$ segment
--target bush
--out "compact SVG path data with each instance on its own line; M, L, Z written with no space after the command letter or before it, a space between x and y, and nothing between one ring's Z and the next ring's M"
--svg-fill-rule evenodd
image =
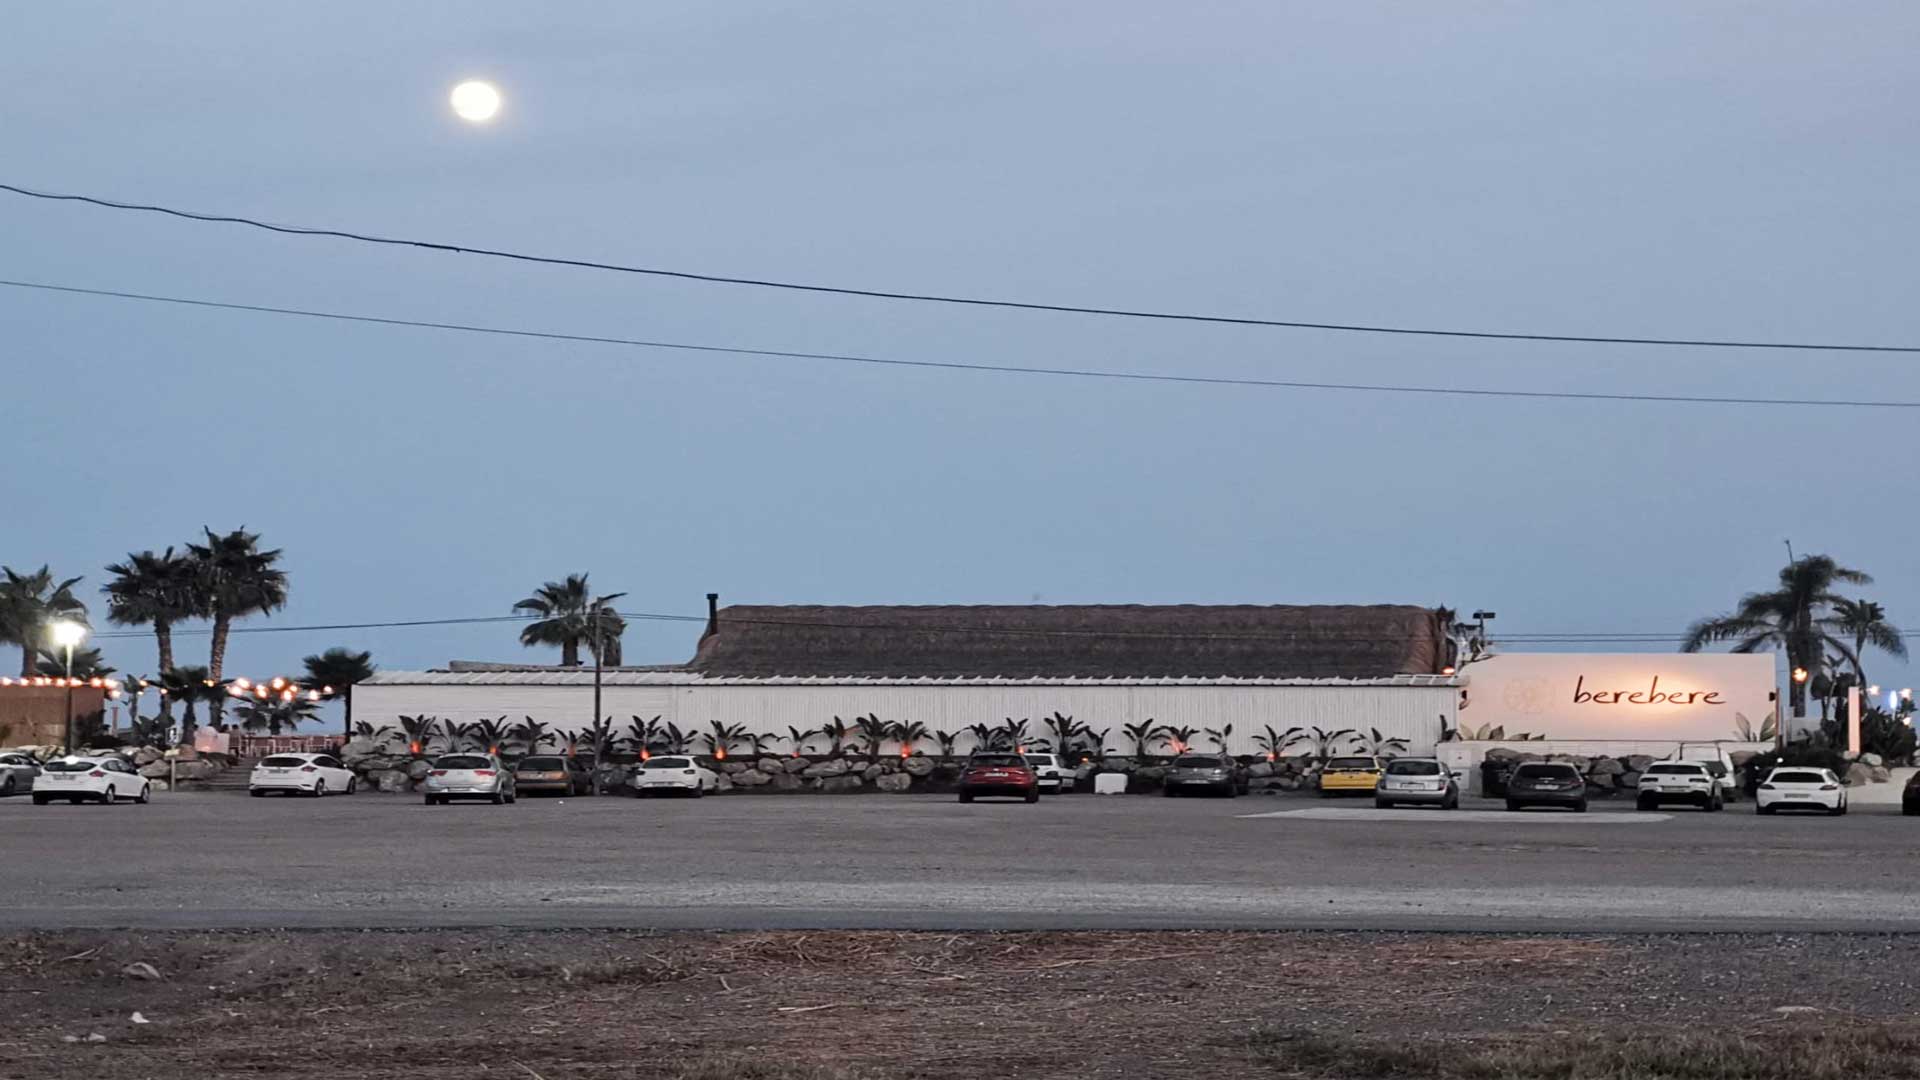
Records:
M1916 750L1916 733L1904 721L1896 719L1883 709L1871 708L1864 711L1861 723L1861 751L1879 755L1890 764L1911 760ZM1830 746L1845 746L1847 741L1847 723L1844 704L1836 717L1822 722L1820 739Z

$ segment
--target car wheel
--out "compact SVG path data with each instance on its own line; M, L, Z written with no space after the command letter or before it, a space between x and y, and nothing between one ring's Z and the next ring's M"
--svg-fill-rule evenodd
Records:
M322 780L316 780L315 786L312 790L312 797L317 798L323 798L327 794L325 782Z
M357 778L350 778L345 789L345 794L350 796L355 794L357 790Z
M143 785L138 796L135 799L136 804L145 805L150 803L150 785Z
M117 792L110 783L97 799L103 805L113 805L117 800Z
M697 783L691 794L694 799L702 798L706 794L704 783Z
M504 790L496 789L489 798L493 805L504 805L506 801Z
M1458 810L1460 805L1458 793L1454 792L1443 801L1441 805L1441 810Z
M509 788L506 793L505 800L508 805L517 803L517 788Z
M958 792L958 801L961 803L971 803L974 797L972 792L963 789Z
M1707 808L1709 812L1718 812L1723 810L1725 806L1724 798L1717 794L1711 798Z
M31 797L34 805L39 806L44 806L48 804L50 800L49 796L41 794L33 794Z
M1847 814L1847 804L1843 801L1828 813L1833 816L1841 816Z
M10 772L5 778L4 782L0 782L0 796L10 796L14 794L16 781Z
M1024 801L1030 804L1037 803L1040 797L1038 789L1036 787L1027 791Z
M1224 791L1224 796L1230 799L1235 798L1240 794L1237 788L1230 780Z

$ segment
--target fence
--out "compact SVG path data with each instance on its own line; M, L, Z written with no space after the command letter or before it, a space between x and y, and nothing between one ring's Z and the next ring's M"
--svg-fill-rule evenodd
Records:
M244 758L261 757L277 754L298 753L330 753L342 742L338 736L328 735L287 735L271 736L236 734L232 736L232 753Z

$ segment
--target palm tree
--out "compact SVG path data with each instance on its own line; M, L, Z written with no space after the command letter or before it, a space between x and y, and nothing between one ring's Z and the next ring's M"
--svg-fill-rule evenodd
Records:
M198 666L174 667L160 673L158 681L163 700L179 701L184 707L181 729L181 745L191 745L193 733L197 725L197 705L202 702L211 704L222 701L227 697L225 684L211 678L207 668Z
M1906 659L1907 651L1902 634L1887 619L1885 609L1877 602L1839 598L1833 602L1833 614L1824 621L1833 628L1852 637L1853 646L1850 658L1857 683L1864 686L1867 682L1863 665L1864 651L1870 645L1898 658Z
M249 696L236 707L236 714L242 727L249 732L264 732L269 735L276 735L296 729L300 723L316 719L316 704L309 698L295 694L291 699L273 696L263 699Z
M151 625L155 635L158 655L157 670L165 672L175 666L172 635L174 623L199 616L194 563L189 557L177 555L171 546L158 555L149 550L130 554L124 562L107 565L106 570L115 577L101 589L108 597L108 619L116 625L134 626ZM161 703L161 716L171 717L171 701L163 696Z
M1164 729L1167 740L1172 750L1177 754L1186 754L1191 748L1191 743L1194 737L1200 733L1198 728L1182 725L1180 726L1170 726Z
M1209 728L1204 729L1204 733L1214 742L1217 750L1221 753L1225 753L1227 749L1227 743L1233 732L1235 726L1231 724L1226 724L1221 728L1217 729Z
M44 565L37 571L23 575L9 567L0 567L0 643L20 646L22 653L20 676L29 677L35 675L39 651L47 639L47 623L61 618L86 619L86 607L71 591L83 578L77 577L56 581L48 566Z
M510 733L511 737L524 745L528 754L537 754L541 743L548 739L550 732L549 725L535 720L530 716L526 716L523 722L514 726Z
M410 756L419 757L424 756L431 741L438 732L438 721L436 717L424 715L412 716L402 715L398 717L400 725L400 734Z
M505 744L510 735L510 730L506 722L506 717L503 715L497 718L487 718L477 721L470 726L469 733L481 744L482 750L486 753L497 756L501 755Z
M1254 740L1268 761L1273 762L1278 760L1298 739L1302 732L1300 727L1291 727L1283 732L1278 732L1270 725L1264 725L1264 734L1256 735Z
M341 647L332 647L319 654L303 657L306 674L297 681L303 690L320 692L321 700L341 699L344 707L343 730L350 739L353 728L352 713L352 689L354 685L371 677L375 671L370 652L357 652Z
M802 730L788 725L788 737L791 748L791 757L802 757L806 752L806 748L812 736L818 733L817 730Z
M1067 753L1073 739L1084 732L1084 726L1078 723L1072 718L1057 711L1044 721L1046 728L1052 733L1054 746L1063 754Z
M221 679L232 621L255 614L268 614L285 606L287 598L287 575L275 566L281 555L281 550L261 551L258 546L259 536L240 528L222 536L205 527L205 544L188 544L188 554L194 565L196 608L213 621L208 670L214 682ZM215 700L210 711L216 723L223 711L223 701Z
M627 626L612 604L626 593L591 596L587 573L569 575L562 582L546 582L532 595L514 604L513 611L539 617L520 631L520 643L527 647L549 645L561 648L561 665L571 667L580 665L580 650L583 644L607 666L617 666L621 661L620 638Z
M645 720L637 715L632 715L625 740L631 750L637 757L644 759L650 756L650 748L661 731L661 716L657 715L650 720Z
M841 756L845 745L854 729L836 715L831 721L822 725L817 732L830 740L830 756L837 757Z
M882 745L891 734L893 725L878 718L877 714L856 717L855 721L861 740L864 742L869 762L877 761Z
M710 731L702 736L709 755L719 760L725 760L736 745L749 738L745 725L741 724L728 725L716 720L710 722Z
M609 716L596 719L589 727L580 733L584 742L591 750L594 759L591 770L592 792L596 797L603 793L603 774L615 749L614 720Z
M1750 653L1771 647L1784 648L1791 668L1808 672L1809 680L1824 673L1829 647L1847 653L1847 643L1833 635L1829 613L1842 598L1832 591L1837 583L1864 585L1873 583L1870 574L1840 566L1828 555L1809 555L1795 560L1779 572L1777 589L1747 594L1733 613L1699 620L1689 628L1680 650L1695 653L1714 643L1732 641L1734 653ZM1796 679L1788 683L1795 717L1805 717L1806 682Z
M72 676L81 680L112 675L116 669L106 664L100 650L96 647L90 646L73 650L70 667ZM40 658L36 666L36 674L47 677L66 677L69 667L65 653L43 648L39 651Z
M1131 724L1124 724L1122 728L1123 734L1133 744L1135 760L1143 761L1149 757L1151 748L1155 743L1166 742L1167 728L1151 718L1144 721Z
M941 730L933 732L932 736L938 743L940 750L940 756L945 759L950 759L954 756L956 744L959 732Z
M888 736L901 744L901 758L913 756L915 746L930 737L931 733L927 725L922 721L893 722L889 727Z

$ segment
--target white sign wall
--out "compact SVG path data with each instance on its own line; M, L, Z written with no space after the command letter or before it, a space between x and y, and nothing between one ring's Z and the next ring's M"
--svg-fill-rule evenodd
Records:
M1763 654L1503 654L1472 664L1462 673L1469 679L1459 721L1463 729L1503 728L1508 739L1524 732L1557 740L1580 739L1609 740L1656 739L1739 740L1743 718L1755 734L1774 711L1775 656Z

